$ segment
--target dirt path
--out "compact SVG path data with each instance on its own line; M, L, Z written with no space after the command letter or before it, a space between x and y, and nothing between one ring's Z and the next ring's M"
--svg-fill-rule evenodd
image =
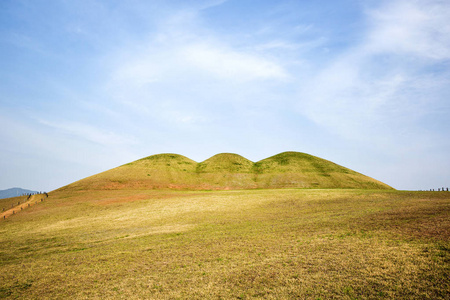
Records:
M23 210L45 200L48 197L44 194L35 194L37 195L32 195L28 200L24 202L19 205L15 206L12 208L5 211L0 214L0 220L6 219L7 218L14 214L20 213Z

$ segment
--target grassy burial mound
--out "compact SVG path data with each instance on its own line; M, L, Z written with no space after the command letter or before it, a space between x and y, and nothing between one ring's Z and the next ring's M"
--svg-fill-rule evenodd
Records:
M285 152L262 160L254 164L254 170L257 175L256 179L259 188L284 188L288 187L313 188L347 188L370 189L391 189L391 187L381 182L334 163L330 161L304 153L294 152Z
M202 162L198 163L184 156L176 154L160 154L147 157L81 180L62 188L62 190L78 190L95 189L99 190L118 189L171 189L194 190L225 189L284 188L342 188L375 189L392 189L388 185L344 167L323 159L308 154L296 152L284 152L255 163L237 154L227 153L218 154Z
M168 188L189 189L197 187L198 183L195 174L196 174L197 162L178 154L158 154L141 159L112 169L86 178L69 185L60 189L65 190L87 190L96 189L100 190L137 189L161 189Z
M197 165L197 172L198 178L201 187L207 188L209 187L219 189L243 189L256 188L257 186L254 180L253 162L239 155L230 153L221 153L223 154L218 154L202 162Z

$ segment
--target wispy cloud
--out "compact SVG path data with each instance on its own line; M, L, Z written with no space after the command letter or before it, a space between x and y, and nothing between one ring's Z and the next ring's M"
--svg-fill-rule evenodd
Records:
M436 95L436 91L448 89L448 72L441 73L433 70L434 60L445 60L449 58L450 28L447 21L450 17L449 5L441 1L390 1L380 7L368 11L368 31L360 43L350 47L308 81L306 91L302 91L300 97L308 99L300 105L300 109L314 121L348 138L355 138L367 142L376 141L380 144L384 141L393 139L401 125L415 126L417 113L425 114L430 113L431 103L439 102L443 98L425 99L420 94ZM394 57L403 54L403 58ZM392 146L391 140L387 145ZM411 58L412 54L418 58Z
M419 0L411 1L401 0L399 1L389 1L381 8L368 11L372 28L365 46L365 50L374 54L381 53L389 53L401 55L415 55L419 57L440 60L450 58L450 23L448 22L450 15L450 6L447 1L433 0Z
M202 5L201 3L200 9L206 9L214 7L219 6L227 2L229 0L208 0L210 1L205 1Z
M276 61L255 53L249 53L244 50L239 50L220 43L216 43L203 38L192 38L181 43L178 39L162 42L152 41L140 51L131 55L129 59L123 61L115 68L113 79L113 86L127 86L140 87L150 84L170 80L181 81L191 81L197 77L204 77L208 78L215 77L219 80L227 80L235 82L243 82L265 80L283 80L289 77L287 71Z
M223 102L235 105L258 101L265 102L261 97L247 97L256 90L266 90L265 86L272 86L278 83L282 85L292 79L282 60L256 47L237 46L213 32L205 29L199 20L199 12L191 9L178 11L160 23L161 30L149 38L136 42L133 47L120 48L115 54L108 57L111 71L111 75L104 85L104 90L111 98L120 103L127 109L141 115L146 115L150 118L156 119L169 126L175 123L189 125L204 123L219 116L214 116ZM258 94L269 94L269 90Z
M133 137L121 135L116 133L112 131L100 129L94 126L77 122L66 122L64 121L52 122L45 120L39 120L40 123L44 125L49 126L62 132L66 134L70 135L79 139L86 140L104 146L131 145L136 143L136 141Z
M259 56L237 51L224 47L220 48L213 45L201 43L197 44L189 45L182 50L182 54L187 62L194 68L205 71L214 76L218 76L220 79L235 80L239 82L257 80L273 79L278 80L287 78L288 76L285 70L275 62L269 60Z

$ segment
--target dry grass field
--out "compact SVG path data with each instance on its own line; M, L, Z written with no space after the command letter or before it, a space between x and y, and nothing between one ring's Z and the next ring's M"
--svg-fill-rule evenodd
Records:
M17 299L308 299L450 299L450 192L411 192L388 190L278 189L274 190L197 191L143 190L55 191L48 198L0 222L0 298Z

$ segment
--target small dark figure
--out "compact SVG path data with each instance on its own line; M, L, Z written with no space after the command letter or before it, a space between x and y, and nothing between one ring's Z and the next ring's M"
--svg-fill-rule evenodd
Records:
M5 219L6 217L4 214L3 218Z
M15 211L13 209L12 214L15 214Z
M21 207L21 210L23 210L23 207Z

